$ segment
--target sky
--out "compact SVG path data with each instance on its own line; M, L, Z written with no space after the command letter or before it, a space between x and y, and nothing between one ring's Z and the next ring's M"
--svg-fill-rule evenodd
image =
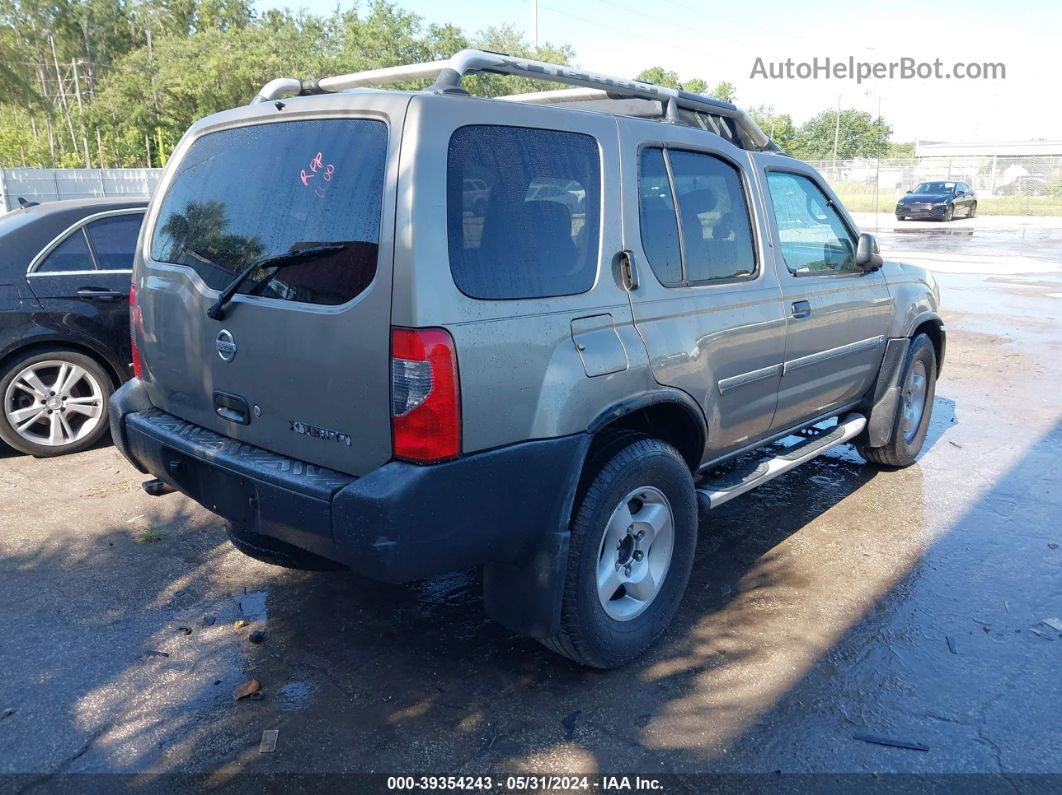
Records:
M758 0L754 3L699 3L695 0L542 0L537 3L538 41L572 45L579 67L630 78L647 66L660 65L677 72L682 80L700 77L712 84L725 80L737 86L737 101L740 106L768 105L791 115L797 124L821 111L838 106L882 114L894 128L893 141L931 140L952 142L1048 139L1062 141L1062 107L1058 85L1062 70L1056 50L1062 43L1062 3L1027 0L967 0L951 3L866 4L829 0ZM945 73L957 63L1003 63L1006 79L867 79L769 79L752 75L759 58L765 67L792 58L794 63L830 60L890 63L905 58L928 63L940 58ZM531 36L532 0L398 0L397 4L430 22L455 24L469 33L508 22ZM288 7L326 15L336 8L336 0L257 0L259 10ZM340 0L339 8L350 8L352 0Z

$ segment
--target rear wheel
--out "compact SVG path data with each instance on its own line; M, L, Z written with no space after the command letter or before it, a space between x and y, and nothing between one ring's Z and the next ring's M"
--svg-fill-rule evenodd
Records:
M13 362L0 378L0 397L3 401L3 409L0 413L0 439L18 451L39 457L48 457L81 451L96 443L108 430L107 410L114 384L99 362L81 353L60 349L51 349L34 353Z
M670 445L654 438L634 438L608 457L593 475L578 506L572 526L569 558L562 604L561 632L542 642L552 650L590 667L613 668L630 662L658 640L666 630L679 605L688 581L696 544L697 518L695 494L691 474L681 455Z
M935 390L937 366L935 348L927 335L919 334L912 342L907 354L901 378L901 392L891 437L885 446L874 448L863 448L859 451L869 462L892 467L906 467L914 462L924 443L931 417Z
M260 561L290 569L320 571L343 570L345 567L338 563L305 551L299 548L265 535L254 533L227 521L226 529L230 541L236 549L248 556Z
M977 204L975 201L970 207L968 214L968 218L972 218L976 217L977 209Z

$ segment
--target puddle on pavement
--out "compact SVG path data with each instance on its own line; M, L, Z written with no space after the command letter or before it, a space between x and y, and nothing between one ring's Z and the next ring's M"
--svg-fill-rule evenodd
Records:
M287 712L297 712L305 710L312 705L318 688L316 684L307 680L293 680L280 687L276 692L276 700L281 710Z

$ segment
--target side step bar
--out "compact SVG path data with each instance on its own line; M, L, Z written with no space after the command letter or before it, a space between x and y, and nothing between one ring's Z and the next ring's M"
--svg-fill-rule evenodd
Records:
M716 479L702 482L697 489L699 501L702 509L716 508L734 498L822 454L832 448L847 442L859 434L865 428L867 420L862 414L852 413L841 419L835 427L810 435L806 439L775 456L759 460Z

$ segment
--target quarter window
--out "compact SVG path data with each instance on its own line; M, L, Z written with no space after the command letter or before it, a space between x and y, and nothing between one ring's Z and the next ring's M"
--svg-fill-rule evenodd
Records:
M661 283L668 286L681 284L683 280L680 242L673 197L662 148L644 148L640 157L640 192L639 209L642 245L650 266Z
M457 288L471 297L485 299L536 298L576 294L588 291L595 281L599 247L600 189L600 158L596 142L591 136L569 132L515 127L476 125L459 128L450 139L447 170L448 236L450 267Z
M718 158L709 155L671 150L669 154L679 210L685 256L686 280L693 283L748 277L756 270L749 214L740 177L736 169Z
M143 213L104 217L89 224L86 230L90 239L100 268L106 270L131 270L138 235L143 218Z
M59 244L43 261L34 271L38 273L48 273L95 270L95 266L87 244L83 228L78 228Z
M721 159L707 154L650 147L643 149L640 158L639 208L643 248L651 268L663 285L698 284L749 277L756 272L756 262L749 211L739 171Z
M784 172L768 172L768 182L778 231L779 243L787 268L794 274L801 275L818 273L861 272L855 263L855 242L840 216L820 188L810 179L802 175Z

